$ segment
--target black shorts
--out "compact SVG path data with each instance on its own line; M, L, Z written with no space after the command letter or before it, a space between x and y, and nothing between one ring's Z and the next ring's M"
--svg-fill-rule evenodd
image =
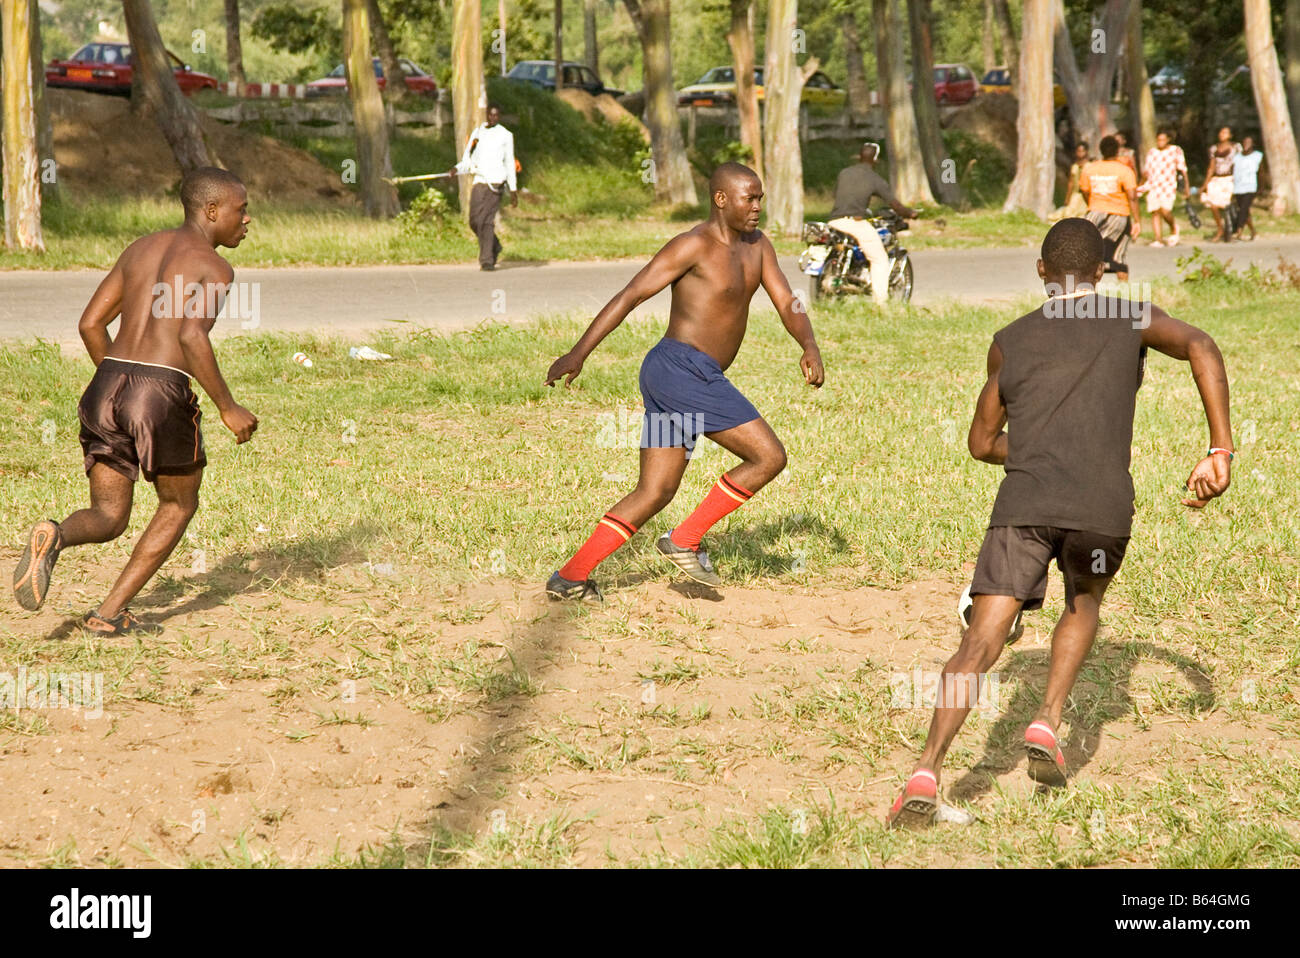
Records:
M1252 205L1256 194L1254 192L1234 194L1236 227L1239 231L1246 223L1250 215Z
M80 438L88 474L95 462L101 462L135 482L141 472L150 483L160 474L184 474L205 467L206 459L200 426L201 412L187 374L169 367L104 358L79 402Z
M988 529L978 557L970 590L971 594L1008 595L1022 600L1024 610L1038 609L1043 604L1050 561L1055 559L1065 581L1066 602L1071 608L1082 583L1111 578L1120 568L1129 540L1090 532L1046 526L993 526Z

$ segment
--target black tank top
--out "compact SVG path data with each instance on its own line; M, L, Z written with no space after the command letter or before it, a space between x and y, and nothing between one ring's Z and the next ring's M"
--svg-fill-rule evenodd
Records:
M1145 350L1141 344L1142 304L1092 294L1052 300L994 334L1003 357L998 386L1007 411L1008 455L989 525L1045 525L1128 538L1134 509L1134 489L1129 469L1136 392L1140 383Z

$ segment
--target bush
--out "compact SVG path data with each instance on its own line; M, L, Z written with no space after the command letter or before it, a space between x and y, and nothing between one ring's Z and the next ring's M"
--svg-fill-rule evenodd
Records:
M995 206L1005 200L1014 171L1012 166L997 148L963 131L950 129L942 131L943 140L949 156L955 163L959 184L973 205L982 206Z
M452 208L445 194L440 190L429 186L420 195L415 198L407 209L397 215L396 220L400 234L414 238L429 237L436 238L445 235L453 221L454 215Z

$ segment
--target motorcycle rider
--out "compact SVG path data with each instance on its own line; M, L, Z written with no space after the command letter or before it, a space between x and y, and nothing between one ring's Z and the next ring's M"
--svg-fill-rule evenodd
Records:
M919 212L901 204L896 198L887 181L874 170L881 146L874 142L865 142L859 153L859 162L842 170L837 177L833 209L827 222L829 226L853 236L870 263L872 297L875 303L883 307L888 301L889 260L882 241L870 219L872 199L878 196L904 219L918 218Z

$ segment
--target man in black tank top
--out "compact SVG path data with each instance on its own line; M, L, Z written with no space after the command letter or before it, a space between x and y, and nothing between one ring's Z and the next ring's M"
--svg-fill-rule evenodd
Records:
M995 334L987 359L988 379L980 394L968 439L970 453L978 460L1004 466L1005 471L971 584L971 617L958 651L945 666L925 751L887 818L892 826L921 827L932 824L938 807L938 777L948 747L978 697L976 692L999 656L1022 609L1041 608L1050 560L1055 559L1065 581L1066 607L1053 633L1047 688L1040 709L1024 734L1029 776L1042 784L1065 785L1065 761L1055 735L1063 708L1096 635L1100 603L1123 558L1130 534L1134 497L1129 467L1135 400L1147 346L1190 364L1209 423L1210 450L1191 471L1183 504L1199 509L1229 488L1232 450L1227 377L1222 357L1212 337L1150 305L1097 295L1094 288L1104 272L1104 250L1099 230L1083 218L1059 221L1046 235L1037 267L1050 299Z

